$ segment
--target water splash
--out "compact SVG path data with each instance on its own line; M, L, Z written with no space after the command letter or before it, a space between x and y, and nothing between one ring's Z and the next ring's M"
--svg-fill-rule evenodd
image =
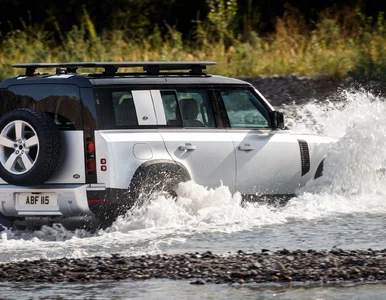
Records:
M379 106L380 104L382 108L385 99L365 90L341 90L338 97L333 98L344 99L341 102L333 101L327 98L322 100L312 99L308 104L292 106L287 107L285 112L286 116L286 122L293 131L300 132L341 137L345 135L349 127L353 127L359 120L363 119L371 123L372 105Z
M328 103L315 110L319 126L317 130L324 134L333 135L341 137L338 142L331 145L328 151L324 164L324 175L317 180L309 182L305 190L315 194L323 192L330 194L336 193L347 196L354 195L363 195L377 193L383 196L386 190L385 172L386 168L386 141L383 137L386 132L386 104L384 99L367 92L354 92L344 91L346 101L342 103ZM299 114L309 113L315 104L311 104L302 108Z

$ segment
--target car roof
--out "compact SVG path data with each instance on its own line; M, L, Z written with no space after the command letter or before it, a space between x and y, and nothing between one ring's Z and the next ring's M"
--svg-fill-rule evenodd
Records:
M7 88L13 85L40 84L73 84L82 87L104 86L111 85L191 85L251 85L248 83L238 79L215 75L195 76L176 76L162 75L156 76L140 75L110 76L96 77L91 74L43 74L45 75L23 76L19 76L6 79L0 83L0 88Z

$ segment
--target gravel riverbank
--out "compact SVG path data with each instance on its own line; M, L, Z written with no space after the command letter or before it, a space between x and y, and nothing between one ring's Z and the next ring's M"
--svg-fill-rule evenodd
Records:
M115 255L108 257L94 257L78 259L71 259L65 258L53 260L42 260L8 263L0 265L0 282L90 282L102 280L121 280L125 279L142 280L154 278L159 278L179 280L189 280L192 284L221 283L233 284L280 282L325 283L358 282L373 282L386 280L386 250L355 250L347 251L334 248L330 251L298 250L293 251L285 249L275 252L264 249L259 253L247 253L240 251L234 255L225 256L214 254L210 252L175 255L153 255L126 257Z

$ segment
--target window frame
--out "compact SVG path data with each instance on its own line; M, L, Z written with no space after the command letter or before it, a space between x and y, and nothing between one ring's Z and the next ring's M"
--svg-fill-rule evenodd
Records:
M213 89L209 87L197 86L192 85L190 86L176 87L169 89L159 89L162 98L162 92L171 92L175 94L177 101L177 105L178 109L179 117L181 121L181 126L177 126L161 125L159 127L173 128L196 129L214 129L218 128L218 122L216 116L214 104L215 101L216 103L215 97L214 99ZM183 93L184 91L189 90L191 91L196 90L202 90L206 92L213 117L214 125L216 126L212 127L188 127L184 125L184 121L182 117L180 105L179 103L181 99L178 98L178 93Z

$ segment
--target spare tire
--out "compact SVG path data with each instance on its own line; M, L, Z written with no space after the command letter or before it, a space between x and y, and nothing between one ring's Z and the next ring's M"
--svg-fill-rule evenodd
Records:
M36 186L44 183L49 180L57 169L61 162L62 156L62 141L59 130L51 117L42 112L29 109L16 109L6 114L0 118L0 177L7 182L14 185L23 186Z

